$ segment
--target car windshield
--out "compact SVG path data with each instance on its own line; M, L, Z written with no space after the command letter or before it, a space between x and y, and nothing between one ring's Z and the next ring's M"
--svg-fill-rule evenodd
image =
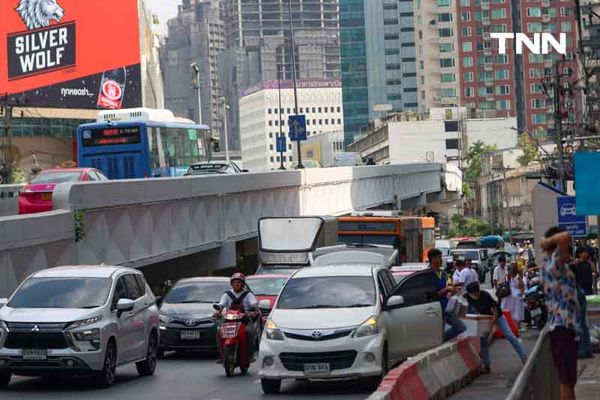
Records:
M72 171L70 172L43 172L38 175L32 179L30 183L34 184L38 184L51 183L56 184L68 182L74 182L79 181L81 176L81 172L77 171Z
M111 287L112 280L108 278L30 278L17 290L8 305L10 308L93 308L101 306L106 303Z
M286 278L255 278L251 279L248 279L247 282L249 288L255 295L272 296L277 296L281 290L287 280Z
M329 276L327 277L312 277L291 279L284 288L279 298L278 304L278 308L283 309L304 309L337 308L368 307L375 305L375 289L373 279L368 276Z
M278 275L292 275L296 271L302 267L299 266L263 266L257 270L256 274L259 275L271 274Z
M178 304L183 303L213 303L219 301L224 292L230 288L229 282L186 282L175 285L169 292L164 299L164 303Z
M463 258L470 258L474 261L478 261L479 259L479 253L476 249L472 251L454 252L453 254Z

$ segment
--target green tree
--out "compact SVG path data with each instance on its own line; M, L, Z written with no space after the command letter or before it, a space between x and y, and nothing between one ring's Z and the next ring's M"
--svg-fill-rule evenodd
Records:
M540 157L540 151L534 142L528 134L522 134L518 137L518 147L523 151L523 155L519 156L516 161L522 166L527 166L530 162L535 161L539 161Z
M475 182L481 177L483 160L483 156L488 153L492 152L496 150L496 146L485 145L482 141L475 141L469 148L467 154L467 168L465 172L465 177L468 182Z
M488 223L478 218L466 217L456 214L451 217L451 228L449 233L449 237L463 237L467 236L472 237L477 237L489 235L491 232L491 228Z

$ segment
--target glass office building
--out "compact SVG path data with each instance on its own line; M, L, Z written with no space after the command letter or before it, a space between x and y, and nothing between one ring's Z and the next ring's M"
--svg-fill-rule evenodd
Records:
M340 58L342 74L343 90L345 145L349 144L371 120L382 116L389 111L417 111L417 80L413 0L339 0L340 35Z

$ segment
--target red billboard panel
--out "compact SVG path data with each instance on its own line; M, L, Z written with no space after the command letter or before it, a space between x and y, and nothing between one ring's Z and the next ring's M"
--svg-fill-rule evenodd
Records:
M141 106L140 40L139 31L138 0L3 0L0 4L0 95L7 94L14 100L29 106L44 107L101 108L110 109Z

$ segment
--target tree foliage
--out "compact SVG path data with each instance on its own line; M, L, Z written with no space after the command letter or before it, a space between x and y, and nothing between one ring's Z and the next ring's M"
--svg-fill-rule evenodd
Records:
M518 147L523 151L523 155L519 156L516 161L522 166L526 166L533 161L538 161L540 158L540 151L529 135L525 134L521 134L518 139Z
M456 214L451 217L451 228L449 233L449 237L476 237L485 236L491 234L491 228L488 223L478 218L466 217Z
M476 182L480 178L482 173L483 157L486 153L490 153L496 150L496 146L485 145L482 141L476 141L469 147L467 155L467 168L465 173L465 177L468 182Z

